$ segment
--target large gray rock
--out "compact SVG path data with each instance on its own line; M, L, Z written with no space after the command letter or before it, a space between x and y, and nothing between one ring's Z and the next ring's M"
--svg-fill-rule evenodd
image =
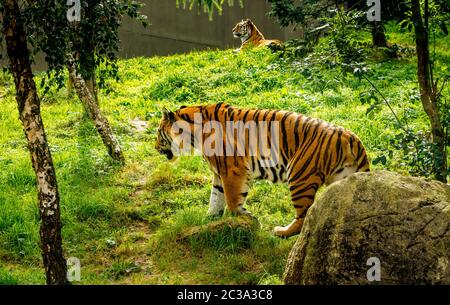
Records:
M284 277L286 284L450 284L450 186L436 181L431 181L420 178L406 177L399 174L385 171L378 171L369 173L358 173L346 179L330 185L317 199L308 212L302 231L288 258ZM369 281L367 277L368 270L372 280L376 274L377 259L367 262L372 256L379 259L381 281Z

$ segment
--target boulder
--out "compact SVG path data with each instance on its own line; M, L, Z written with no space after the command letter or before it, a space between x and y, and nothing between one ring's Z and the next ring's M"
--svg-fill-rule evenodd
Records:
M405 176L387 171L375 171L368 173L357 173L345 179L332 184L320 194L308 212L301 232L288 258L284 278L285 284L450 284L450 186L437 181Z

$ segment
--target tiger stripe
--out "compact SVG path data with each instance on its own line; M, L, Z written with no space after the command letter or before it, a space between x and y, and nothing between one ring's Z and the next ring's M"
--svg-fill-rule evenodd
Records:
M233 134L223 135L222 142L224 148L227 141L232 141L235 154L228 156L203 156L214 174L210 205L210 211L222 211L225 204L232 213L248 213L243 206L248 193L250 179L267 179L273 182L287 182L296 214L295 218L289 226L275 228L275 233L280 236L287 237L294 235L300 232L304 218L309 207L313 204L316 192L323 184L329 184L346 177L356 172L363 172L371 170L364 146L357 136L349 131L318 119L314 119L292 112L280 110L244 109L236 108L224 103L214 105L183 107L176 111L165 114L158 131L158 136L156 147L160 152L166 154L172 144L170 128L173 123L179 120L185 121L193 128L194 117L195 113L201 113L204 126L215 119L226 131L226 122L230 121L243 123L232 128ZM271 167L262 166L263 156L253 154L253 148L248 145L251 135L249 129L244 129L245 144L245 156L237 156L237 149L241 145L242 139L235 139L234 131L245 127L244 123L254 121L257 125L262 122L268 122L267 143L271 143L271 139L276 136L280 141L278 145L280 152L279 163ZM272 134L269 125L274 122L280 122L279 134ZM203 135L203 143L207 135Z

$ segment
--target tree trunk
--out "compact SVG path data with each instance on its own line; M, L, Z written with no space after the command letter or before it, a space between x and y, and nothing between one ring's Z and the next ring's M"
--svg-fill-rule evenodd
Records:
M99 105L98 95L98 91L96 79L96 67L95 52L97 43L95 40L95 34L96 29L93 27L84 28L87 34L81 45L83 52L83 60L78 61L80 65L78 73L79 72L83 78L93 98L97 105ZM95 20L97 12L91 9L84 12L86 20ZM92 8L101 5L99 0L88 0L88 6Z
M16 0L3 0L3 28L11 70L14 77L19 114L27 140L33 166L36 176L38 191L39 209L41 221L40 228L40 235L43 260L48 284L68 284L66 261L63 254L61 233L60 206L56 176L40 112L40 105L30 64L29 51L27 46L26 35L22 23L20 10Z
M436 179L443 182L447 182L447 156L445 144L445 132L440 120L436 90L431 77L428 44L428 30L422 19L420 4L420 0L412 0L412 17L415 27L416 49L418 61L418 80L419 84L421 101L424 109L430 120L433 139L433 144L435 145L434 156L434 170ZM427 15L428 4L426 0L425 10Z
M378 47L387 47L387 39L386 37L384 28L381 22L375 21L372 26L371 30L372 34L372 40L373 46Z
M81 75L77 72L75 64L71 61L68 65L69 75L79 98L83 104L85 109L89 116L93 121L107 149L109 154L113 159L124 163L124 157L121 149L110 127L108 120L102 114L85 81Z
M73 94L73 85L71 80L69 76L69 78L67 82L67 88L68 98L72 98Z
M96 82L95 72L93 72L93 73L89 78L85 79L85 81L86 85L92 96L95 103L99 106L98 94L98 90Z

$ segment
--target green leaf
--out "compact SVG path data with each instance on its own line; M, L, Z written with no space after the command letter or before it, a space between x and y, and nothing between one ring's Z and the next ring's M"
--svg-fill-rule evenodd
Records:
M381 163L382 165L386 165L387 161L387 159L385 155L381 155L383 156L380 156L376 158L372 161L372 164L375 165Z
M444 34L447 35L448 35L448 30L446 25L445 22L441 21L439 22L439 26Z
M366 111L366 116L368 115L377 108L377 104L371 104L370 106Z

